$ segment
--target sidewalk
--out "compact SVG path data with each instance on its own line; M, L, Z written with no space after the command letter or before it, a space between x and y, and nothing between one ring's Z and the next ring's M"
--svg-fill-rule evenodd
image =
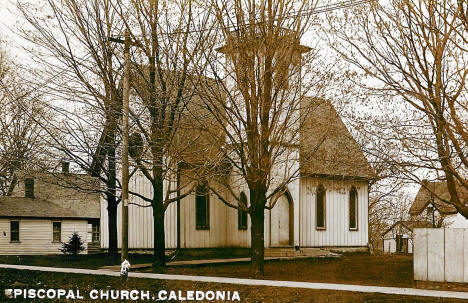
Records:
M217 283L257 286L264 286L298 288L320 290L328 290L345 291L369 293L376 293L400 295L431 297L447 298L468 299L468 293L464 292L429 290L409 288L388 287L338 284L303 282L266 280L248 279L220 277L198 276L176 275L145 273L135 273L131 272L128 278L142 278L162 280L172 280ZM18 265L0 264L0 268L53 272L72 273L97 275L116 276L120 273L106 270L95 270L67 268L42 267L32 266Z
M198 259L194 260L174 261L167 262L166 267L175 267L184 266L193 267L206 265L221 264L245 263L250 262L250 258L230 258L226 259ZM305 258L314 258L311 256L304 256L284 257L277 256L273 257L265 257L265 261L280 260L291 260ZM152 264L150 263L144 263L142 264L132 264L130 268L134 269L151 268ZM112 265L108 266L104 266L99 268L101 270L120 271L120 265ZM320 256L323 257L335 257L334 255L327 256Z
M230 259L215 259L197 260L175 261L167 262L166 267L186 266L199 266L213 264L226 264L237 263L250 262L250 258L234 258ZM136 269L151 268L153 263L144 263L142 264L132 264L130 268L134 270ZM104 266L99 268L101 270L115 271L118 272L120 271L120 265L112 265L108 266Z

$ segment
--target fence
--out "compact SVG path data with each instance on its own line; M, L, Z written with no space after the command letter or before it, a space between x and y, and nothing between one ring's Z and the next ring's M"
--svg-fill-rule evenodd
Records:
M431 228L414 229L414 280L419 281L448 282L468 283L468 229L441 229Z

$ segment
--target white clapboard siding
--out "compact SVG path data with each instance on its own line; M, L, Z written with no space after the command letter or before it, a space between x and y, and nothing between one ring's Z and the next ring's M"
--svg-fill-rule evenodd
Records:
M368 184L364 181L340 181L315 178L301 178L300 225L300 246L305 247L344 246L367 246L368 242ZM320 183L326 188L326 230L316 230L316 188ZM349 230L349 193L352 186L356 187L358 194L358 230Z
M60 254L61 243L56 243L52 242L52 222L62 222L62 232L61 237L63 242L66 242L71 237L72 233L76 231L85 242L84 246L87 248L87 242L86 240L88 235L87 228L87 220L61 220L39 219L15 219L15 221L19 221L20 235L20 243L10 242L10 219L1 218L0 221L0 255L27 255L50 254Z

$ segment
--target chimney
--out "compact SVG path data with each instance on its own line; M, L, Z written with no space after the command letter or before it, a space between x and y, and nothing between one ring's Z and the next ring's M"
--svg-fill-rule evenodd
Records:
M24 180L25 188L25 197L30 198L34 198L34 179L32 178L27 178Z
M62 173L64 174L68 174L69 172L70 163L67 161L63 161L61 162L62 166Z

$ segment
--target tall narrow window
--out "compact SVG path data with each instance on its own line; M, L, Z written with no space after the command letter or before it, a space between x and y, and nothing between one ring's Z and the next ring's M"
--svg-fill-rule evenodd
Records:
M19 221L10 221L10 241L13 242L19 242L20 237L19 232Z
M53 242L61 242L61 222L53 222Z
M244 210L240 210L239 208L238 213L238 229L241 230L246 230L247 228L247 212ZM246 207L248 206L248 202L247 197L244 192L241 192L240 197L240 205L244 206L242 207Z
M100 242L100 222L98 221L93 221L92 224L92 241L93 243L97 243Z
M358 216L357 191L355 187L353 186L350 191L349 196L349 229L352 230L357 230L358 224L357 219L358 221Z
M203 185L198 186L196 190L196 229L209 229L209 220L210 222L209 213L209 193L208 188L206 184L201 184Z
M326 191L324 187L320 184L317 188L316 195L316 228L319 229L325 229L326 227Z

